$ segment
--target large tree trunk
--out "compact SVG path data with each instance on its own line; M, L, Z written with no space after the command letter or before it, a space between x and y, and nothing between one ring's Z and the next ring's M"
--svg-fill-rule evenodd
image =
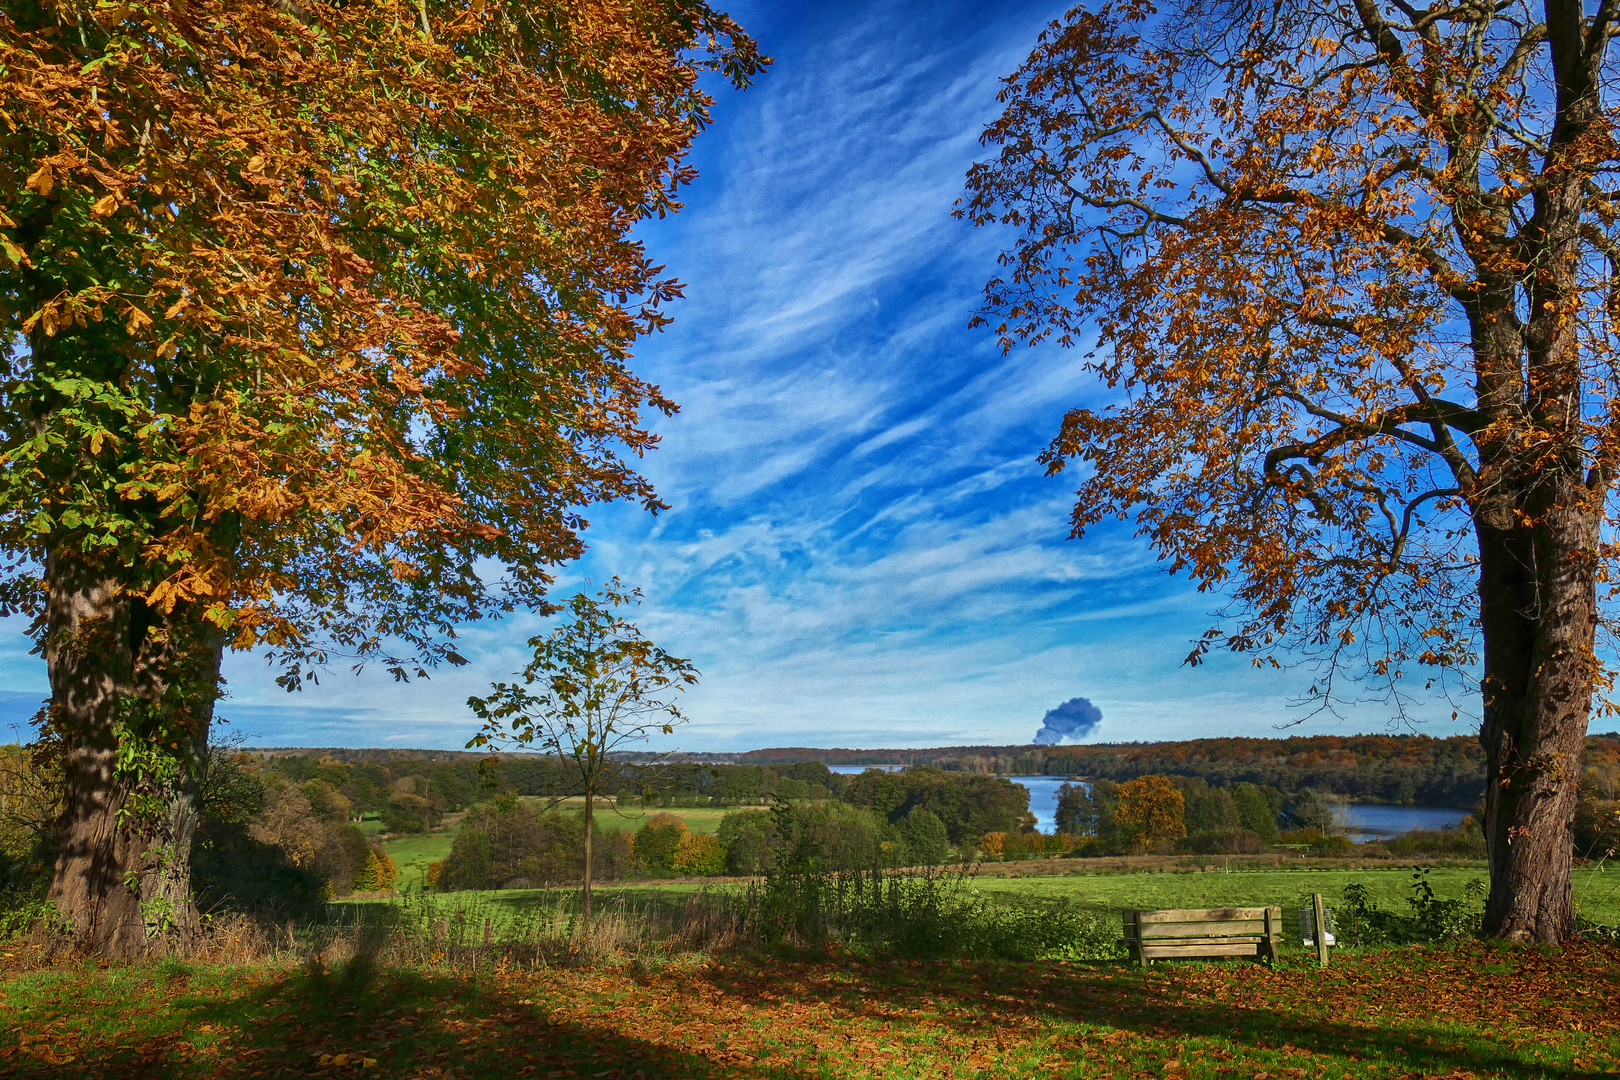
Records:
M1595 558L1598 535L1597 519L1575 497L1544 513L1541 525L1502 529L1480 524L1481 604L1484 645L1483 722L1481 736L1487 759L1485 830L1490 868L1490 889L1483 928L1489 934L1516 941L1559 942L1574 930L1571 870L1580 755L1588 723L1595 673L1593 648L1596 623Z
M92 954L126 958L187 947L199 921L190 893L190 848L196 824L196 767L205 752L223 645L218 635L171 619L157 620L139 599L130 597L117 573L79 557L52 555L46 565L47 619L44 648L52 691L49 733L59 744L64 774L64 809L59 825L59 850L48 896L78 947Z

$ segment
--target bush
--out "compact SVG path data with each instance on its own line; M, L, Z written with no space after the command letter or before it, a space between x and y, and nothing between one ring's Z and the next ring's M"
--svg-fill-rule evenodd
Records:
M506 888L507 883L522 879L535 884L571 883L579 879L583 860L584 824L576 817L555 812L539 813L513 799L476 806L464 819L440 874L439 887L445 890Z
M1354 849L1354 844L1346 838L1323 830L1315 826L1307 826L1286 831L1278 834L1276 842L1285 845L1306 847L1309 854L1330 856L1347 854Z
M355 875L354 887L356 891L369 892L390 890L397 879L397 870L389 855L379 849L373 848L368 851L366 861L360 872Z
M675 872L675 862L682 838L689 834L688 828L683 820L674 814L660 813L651 817L636 836L635 847L637 860L642 870L652 876L666 876Z
M680 838L672 864L675 871L682 876L715 876L725 874L727 867L725 850L715 836L689 832Z
M1414 830L1383 842L1391 854L1405 858L1412 858L1418 856L1480 858L1485 857L1485 841L1482 833L1476 830Z
M1179 842L1178 849L1188 853L1206 855L1230 855L1263 853L1268 845L1259 834L1240 826L1209 829L1195 833Z
M1370 892L1364 885L1353 883L1344 887L1342 905L1335 918L1336 935L1342 943L1355 945L1401 944L1415 942L1438 942L1476 933L1481 923L1487 889L1483 879L1474 879L1466 884L1463 898L1440 898L1429 880L1430 867L1414 868L1407 905L1410 915L1384 911L1372 900Z
M775 856L780 840L773 822L772 812L764 810L745 810L726 814L721 820L716 836L727 852L728 867L733 874L751 876L767 872L774 864Z
M1121 956L1117 918L1106 911L1086 908L1071 899L991 904L970 889L971 871L965 866L954 871L935 868L913 871L879 868L821 874L776 871L746 893L748 921L765 945L823 946L834 943L865 953L908 956L967 956L1013 960L1114 958Z

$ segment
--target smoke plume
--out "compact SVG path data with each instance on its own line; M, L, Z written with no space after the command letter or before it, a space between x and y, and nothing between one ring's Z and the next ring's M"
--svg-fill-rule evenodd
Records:
M1101 711L1086 698L1076 697L1065 702L1045 714L1042 728L1034 735L1033 743L1037 745L1055 745L1067 740L1078 740L1091 733L1102 720Z

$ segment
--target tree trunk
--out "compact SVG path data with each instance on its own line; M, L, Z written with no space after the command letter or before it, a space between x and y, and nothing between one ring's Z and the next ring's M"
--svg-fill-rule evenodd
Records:
M48 896L78 948L93 954L125 959L185 947L196 932L198 916L190 894L190 847L196 824L196 767L203 757L217 689L222 643L217 633L157 618L142 602L130 596L118 574L86 559L51 555L46 566L47 613L43 646L52 692L48 736L58 741L64 773L64 805L58 828L58 855Z
M1479 525L1481 568L1480 588L1484 657L1482 742L1487 756L1485 831L1490 869L1490 890L1483 927L1488 934L1516 941L1558 943L1574 930L1571 870L1580 755L1588 722L1595 676L1594 637L1596 624L1595 561L1599 525L1578 496L1564 492L1555 509L1544 510L1540 524L1502 529Z
M593 853L592 846L593 818L593 792L588 786L585 795L584 824L584 859L582 883L582 923L588 928L591 916L591 894Z

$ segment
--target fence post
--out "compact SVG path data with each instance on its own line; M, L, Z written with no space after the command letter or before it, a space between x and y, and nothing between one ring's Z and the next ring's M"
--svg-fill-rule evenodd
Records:
M1312 896L1316 931L1315 941L1320 968L1327 968L1329 960L1329 949L1327 939L1327 920L1322 895L1314 892Z

